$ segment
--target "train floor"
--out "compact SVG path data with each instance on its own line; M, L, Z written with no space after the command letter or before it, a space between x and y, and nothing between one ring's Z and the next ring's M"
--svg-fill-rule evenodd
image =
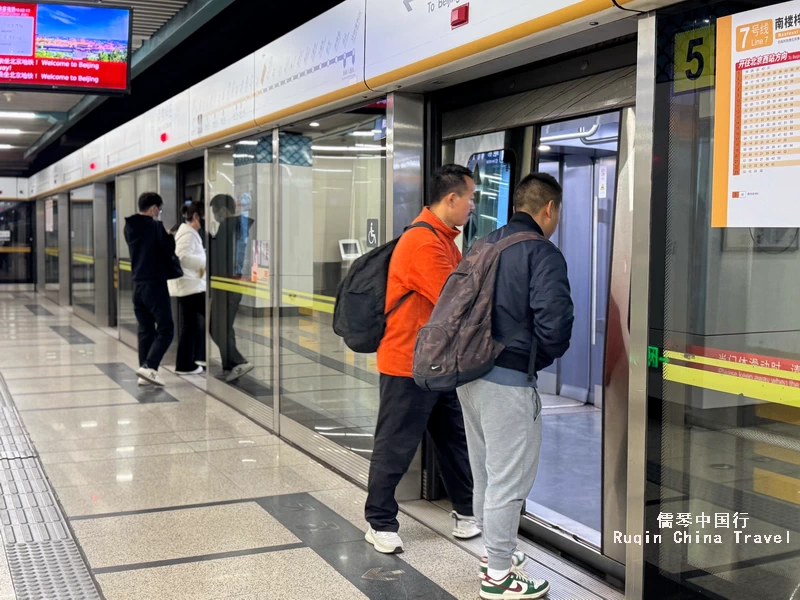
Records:
M181 378L165 371L165 389L137 386L135 351L40 295L24 292L0 293L0 405L4 421L0 433L3 540L6 560L0 560L0 600L16 598L105 598L109 600L205 600L409 598L442 599L478 598L476 553L482 550L479 540L464 545L447 536L447 511L428 502L408 502L399 518L407 552L395 556L378 555L363 539L363 490L205 392L203 377ZM552 583L549 598L622 600L622 593L556 556L521 539L520 546L531 556L525 568Z

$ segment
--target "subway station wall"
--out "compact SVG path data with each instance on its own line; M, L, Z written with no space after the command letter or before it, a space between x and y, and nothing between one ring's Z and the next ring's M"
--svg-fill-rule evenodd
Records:
M12 188L15 197L34 198L69 189L174 156L191 148L206 148L227 139L290 123L311 115L379 95L404 85L432 79L443 71L471 66L588 29L595 24L631 18L632 13L615 8L610 0L555 0L545 3L526 0L472 0L464 4L439 0L345 0L335 7L153 109L114 130L26 180L0 180L3 196ZM677 0L619 0L627 8L646 10L670 4ZM460 23L468 3L468 22Z

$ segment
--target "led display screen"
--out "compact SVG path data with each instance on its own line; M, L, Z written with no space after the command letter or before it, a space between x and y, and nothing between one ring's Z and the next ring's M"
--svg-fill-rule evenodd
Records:
M0 2L0 88L34 88L117 93L128 91L131 44L131 9L97 6L85 6L57 3Z

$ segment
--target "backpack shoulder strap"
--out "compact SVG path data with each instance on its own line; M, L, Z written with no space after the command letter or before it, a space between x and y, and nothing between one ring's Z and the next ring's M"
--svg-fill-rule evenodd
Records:
M428 223L424 222L418 222L410 225L404 229L404 233L411 229L418 228L426 228L437 236L437 239L439 236L434 227Z

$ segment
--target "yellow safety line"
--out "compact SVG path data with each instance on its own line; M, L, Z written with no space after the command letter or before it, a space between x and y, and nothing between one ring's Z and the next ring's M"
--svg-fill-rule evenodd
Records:
M59 250L56 248L46 248L44 253L48 256L52 256L56 257L59 256Z
M132 266L130 262L128 261L120 260L119 263L119 269L120 271L131 272L132 270Z
M284 289L283 293L302 297L311 298L325 302L335 304L335 297L332 297L304 292L292 290L288 290Z
M216 281L229 284L243 286L249 288L257 288L268 289L269 285L268 283L258 282L253 282L246 280L227 278L216 276L211 276L212 281Z
M0 253L31 253L31 247L0 247Z
M211 288L213 289L243 294L252 297L268 300L270 299L270 294L268 291L257 289L215 281L212 281Z
M250 287L237 280L237 284L229 283L224 278L212 277L211 288L213 289L231 292L267 300L271 299L270 292L266 289ZM283 303L288 305L295 306L329 314L333 314L335 305L331 302L325 302L289 294L284 290L282 296ZM312 296L305 293L304 296ZM321 295L320 298L328 298Z
M663 368L663 375L665 380L695 387L737 395L742 395L752 398L791 406L800 407L800 388L721 373L716 373L676 364L666 364Z
M800 381L800 372L796 373L794 372L742 363L717 359L695 355L687 355L674 351L665 350L663 355L672 360L676 360L741 371L751 373L772 376L796 381ZM779 362L783 359L773 359Z
M757 493L767 495L788 502L796 504L800 504L800 479L754 467L753 472L753 491Z
M95 260L93 256L73 253L72 257L74 261L86 264L94 264Z

